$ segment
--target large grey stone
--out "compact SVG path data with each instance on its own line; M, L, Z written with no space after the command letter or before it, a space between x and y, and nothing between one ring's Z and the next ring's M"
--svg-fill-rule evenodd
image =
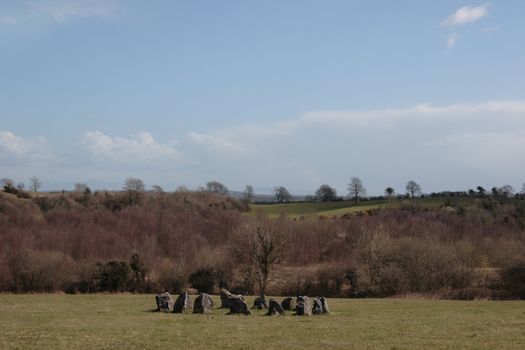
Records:
M264 308L264 309L268 309L268 303L263 295L259 297L255 298L252 309L253 308L255 308L260 310Z
M241 295L231 295L228 300L229 309L229 313L227 314L240 314L249 315L251 314L245 301L243 296Z
M270 299L269 304L269 309L266 315L270 316L273 315L280 315L284 314L285 310L282 307L276 300L272 299Z
M284 299L281 304L282 308L286 311L295 311L296 305L296 301L295 299L291 297L288 297Z
M310 299L306 296L299 296L298 298L297 296L296 309L296 315L302 316L305 315L311 315L312 311L312 308Z
M323 308L323 313L328 313L330 312L329 308L328 303L325 297L320 297Z
M155 296L157 307L157 311L164 312L172 312L174 307L174 301L172 297L169 292L166 292L158 294Z
M182 313L184 312L191 307L191 301L188 292L184 292L180 294L176 300L173 308L173 312L176 313Z
M229 291L225 289L221 289L220 294L221 304L220 308L229 308L228 299L233 295Z
M320 298L316 297L312 299L312 314L317 315L323 313L323 308L322 303Z
M194 304L193 313L211 313L213 305L213 301L211 298L211 296L205 293L201 293L195 300Z

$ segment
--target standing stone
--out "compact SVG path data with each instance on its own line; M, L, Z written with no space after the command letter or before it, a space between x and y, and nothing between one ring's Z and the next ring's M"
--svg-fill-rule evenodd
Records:
M211 313L211 312L213 305L213 301L211 298L211 296L205 293L201 293L195 300L194 304L193 313L199 313L197 314L207 313Z
M313 297L312 310L312 314L317 315L323 313L323 308L321 300L319 297L315 297L314 299Z
M310 299L306 296L299 296L298 298L297 296L296 311L296 315L302 316L303 315L311 315L312 309Z
M220 294L221 304L220 308L229 308L228 300L232 295L229 291L225 289L221 289Z
M295 311L296 306L296 302L294 298L290 297L288 297L284 299L281 304L282 308L287 311Z
M276 300L272 299L270 299L269 304L269 309L267 314L265 314L269 316L276 315L283 315L285 311L282 307Z
M264 296L255 298L252 309L253 308L255 308L260 310L264 308L264 309L268 309L268 304Z
M323 308L323 313L328 313L330 312L329 308L328 303L325 297L320 297Z
M234 314L240 314L249 315L251 314L245 301L243 296L241 295L231 295L228 300L229 310L229 315Z
M164 312L172 312L174 307L174 302L172 296L167 292L163 292L165 293L157 294L155 298L157 306L157 311Z
M188 292L184 292L180 294L176 300L173 308L173 312L176 313L182 313L188 309L190 308L191 303L190 298L188 294Z

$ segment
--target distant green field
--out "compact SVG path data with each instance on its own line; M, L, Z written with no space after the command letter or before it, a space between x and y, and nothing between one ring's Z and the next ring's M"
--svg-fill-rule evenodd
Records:
M432 208L438 208L445 203L445 198L420 198L422 199L402 200L392 200L362 201L357 205L351 201L329 202L295 202L283 204L255 204L251 205L251 210L250 214L254 214L261 210L270 217L277 217L282 214L293 217L297 217L314 214L314 215L337 216L346 214L359 212L387 207L393 207L397 206L408 205ZM451 200L452 203L468 204L474 200L470 198L456 198Z
M226 316L226 309L214 309L212 315L174 314L155 313L150 311L154 306L154 295L35 295L0 295L0 349L322 349L525 349L525 302L461 301L403 300L389 299L329 299L332 314L324 316L299 317L289 314L285 316L266 317L261 310L250 316Z

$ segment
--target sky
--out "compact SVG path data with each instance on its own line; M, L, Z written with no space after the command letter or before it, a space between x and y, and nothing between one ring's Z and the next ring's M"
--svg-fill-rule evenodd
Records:
M0 177L28 183L29 176L38 176L47 190L72 189L75 182L83 182L95 189L120 189L126 177L142 178L148 187L159 185L170 191L182 185L194 189L214 179L237 191L250 184L260 193L269 193L274 186L285 186L294 194L311 194L323 183L335 187L340 195L346 194L351 177L360 177L370 196L381 194L388 185L403 194L407 180L417 181L425 192L511 185L519 192L525 177L525 0L495 0L490 2L401 0L397 1L307 0L246 1L242 0L0 0Z

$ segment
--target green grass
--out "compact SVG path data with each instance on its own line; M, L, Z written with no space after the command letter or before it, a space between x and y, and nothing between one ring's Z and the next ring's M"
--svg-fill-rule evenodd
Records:
M306 349L505 349L525 349L525 302L461 301L400 300L390 299L329 299L332 314L325 316L298 317L290 315L274 317L265 317L258 311L251 316L227 316L225 309L214 309L212 315L174 314L153 313L149 311L154 305L154 297L149 295L0 295L0 349Z
M283 204L251 204L251 210L247 215L254 215L258 212L261 211L270 217L275 218L283 214L290 217L298 217L310 215L322 215L331 217L362 212L369 210L400 206L412 206L432 209L436 209L444 205L446 198L418 198L416 199L376 200L362 201L357 205L351 201L328 202L295 202ZM456 205L467 205L472 203L475 199L471 198L453 198L449 200Z

